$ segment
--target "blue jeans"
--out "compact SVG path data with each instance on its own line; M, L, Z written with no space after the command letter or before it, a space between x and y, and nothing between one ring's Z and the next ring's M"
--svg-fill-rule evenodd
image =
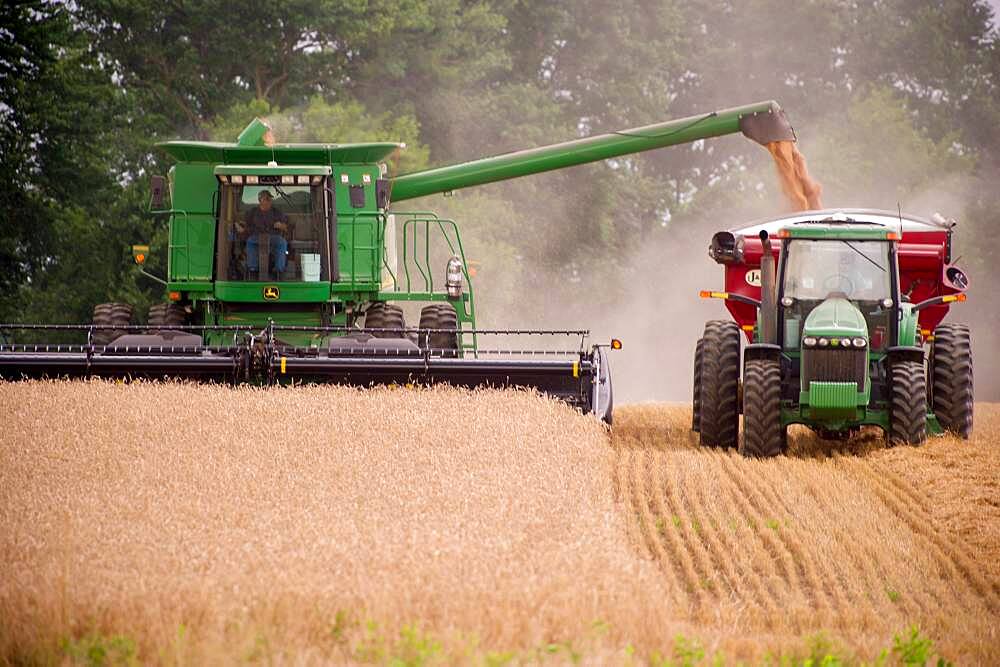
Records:
M288 245L286 240L280 234L270 234L270 252L274 259L275 269L279 273L285 271L287 260L287 251ZM259 268L257 235L253 235L247 241L247 268L251 271L258 271Z

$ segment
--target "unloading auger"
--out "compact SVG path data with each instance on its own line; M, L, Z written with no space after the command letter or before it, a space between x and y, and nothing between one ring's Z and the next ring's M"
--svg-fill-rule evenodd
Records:
M144 272L149 246L132 246L138 269L164 284L167 301L151 307L145 325L135 325L133 307L120 303L97 304L92 323L72 325L0 324L0 377L172 377L267 384L301 381L359 385L447 383L462 386L531 386L611 422L612 390L608 352L622 343L592 344L587 331L477 330L471 271L456 223L432 213L403 211L394 206L406 200L738 132L759 143L795 140L792 129L777 103L769 101L398 176L389 176L386 160L406 145L391 142L340 144L269 144L267 123L255 118L233 143L170 141L159 146L177 161L166 177L151 178L152 213L169 216L168 274L165 280ZM418 327L407 327L402 304L421 303Z

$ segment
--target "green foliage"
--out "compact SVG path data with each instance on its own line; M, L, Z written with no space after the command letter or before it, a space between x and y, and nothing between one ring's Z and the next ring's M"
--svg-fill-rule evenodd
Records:
M118 635L106 636L92 633L77 639L66 639L61 644L63 655L74 663L91 667L130 665L140 665L135 641L125 635Z
M817 128L820 139L810 144L808 151L814 174L824 186L824 200L827 205L849 205L860 198L876 207L895 209L898 202L910 202L923 191L953 175L970 173L976 164L972 156L957 154L953 148L959 138L954 131L934 141L914 124L915 118L907 108L906 100L886 88L873 88L867 94L854 98L847 107L843 117L831 117Z
M1000 44L985 0L970 2L788 3L781 0L749 0L738 7L709 0L555 0L551 2L432 0L296 0L284 3L165 3L148 0L83 0L72 4L4 3L0 19L12 35L1 47L0 116L0 319L85 320L95 302L118 298L133 301L141 312L161 295L160 286L135 272L126 250L131 243L152 242L150 272L165 274L165 226L143 215L148 175L170 168L154 142L175 138L232 140L254 115L269 118L280 141L401 141L408 145L391 167L400 173L774 97L786 107L828 205L896 207L926 214L936 209L964 221L957 248L979 285L990 285L1000 263L995 246L973 240L990 236L1000 200L1000 151L990 150L1000 143ZM782 209L768 154L741 137L729 137L476 189L412 204L459 220L469 255L484 267L475 283L484 323L525 324L554 316L550 304L586 304L596 312L620 304L624 290L639 281L658 282L664 274L663 255L690 250L675 229L702 240L718 229ZM982 345L997 341L1000 314L985 308ZM659 249L654 258L636 259L650 245Z

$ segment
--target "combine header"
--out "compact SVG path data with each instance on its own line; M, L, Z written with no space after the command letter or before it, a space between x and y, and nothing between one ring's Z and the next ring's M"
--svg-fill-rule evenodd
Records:
M786 426L802 423L827 439L845 439L866 425L881 427L890 441L917 445L930 434L946 430L967 439L973 423L973 381L970 330L965 325L941 323L952 304L964 301L969 282L965 273L951 262L953 223L882 211L850 210L809 211L714 235L708 254L725 268L725 289L701 292L703 297L723 299L734 320L709 320L696 347L694 367L694 428L705 446L735 447L746 456L769 457L784 452ZM738 438L740 411L743 415L743 439ZM748 342L741 357L741 331Z
M611 422L612 394L607 351L621 344L593 345L584 331L477 330L472 281L457 224L432 213L399 211L397 204L410 199L737 132L759 143L795 140L792 130L776 102L765 102L399 176L389 175L385 160L406 146L395 143L317 144L272 144L268 126L257 118L231 143L172 141L160 145L176 161L167 178L152 179L152 213L169 215L168 275L162 280L168 300L149 309L146 326L136 325L129 304L97 304L90 325L0 325L0 376L7 378L58 376L173 377L266 384L301 381L355 384L444 382L460 386L532 386ZM417 327L407 326L401 304L422 303ZM149 247L133 246L133 257L143 273Z

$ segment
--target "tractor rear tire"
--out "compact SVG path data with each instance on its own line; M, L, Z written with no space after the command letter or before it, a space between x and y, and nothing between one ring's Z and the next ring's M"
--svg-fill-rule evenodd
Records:
M901 443L911 445L920 445L926 441L927 392L923 364L915 361L902 361L891 364L891 382L890 427L889 438L890 444Z
M371 304L365 314L365 328L373 328L404 329L406 325L402 308L396 305L382 302L376 302ZM387 332L370 332L374 338L404 338L405 334L401 331L389 331Z
M944 324L935 329L930 366L930 380L933 411L943 428L964 439L968 439L972 431L974 403L973 380L973 367L969 327L964 325Z
M700 422L701 418L700 402L701 397L702 373L703 339L699 339L696 345L694 360L692 411L692 430L699 433L701 426Z
M151 328L164 327L174 327L183 326L186 322L186 313L183 307L177 304L171 303L160 303L150 306L148 313L147 322Z
M124 328L131 324L133 312L132 305L121 303L112 302L99 304L94 307L92 323L96 325L122 327L122 329L102 329L93 331L92 342L96 345L107 345L127 332Z
M700 441L703 446L736 447L738 440L739 418L740 328L732 321L714 320L706 323L702 343L702 368L700 402Z
M434 350L438 354L448 357L457 356L458 344L458 324L457 313L452 305L444 303L426 305L421 312L419 328L424 329L445 329L450 331L422 334L420 344L422 348Z
M786 430L782 423L781 414L781 376L780 361L764 359L752 359L746 363L744 371L743 396L743 437L739 446L739 453L745 457L754 458L770 458L783 453L786 447Z

